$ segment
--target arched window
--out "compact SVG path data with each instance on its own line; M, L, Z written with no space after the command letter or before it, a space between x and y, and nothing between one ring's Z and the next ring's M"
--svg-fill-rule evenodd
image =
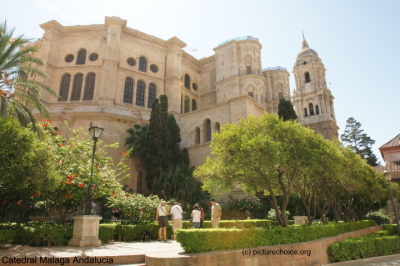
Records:
M125 80L124 93L123 98L123 102L125 103L132 104L133 94L133 82L134 82L132 78L128 77Z
M94 73L89 73L86 78L86 82L85 87L84 96L83 100L93 100L95 84L96 74Z
M74 76L74 80L72 92L71 99L69 100L74 101L78 101L80 100L82 87L83 81L83 74L79 73Z
M217 122L215 125L215 132L218 132L219 134L220 130L220 123Z
M207 142L211 141L211 121L208 119L207 118L204 124L205 136L205 142Z
M70 84L71 76L70 74L66 74L62 77L61 81L59 94L59 98L58 101L66 101L68 100L69 88Z
M137 83L136 103L136 105L145 107L144 106L144 102L145 90L145 83L143 81L139 80Z
M81 64L85 64L86 60L86 50L84 49L82 49L78 51L76 64L79 65Z
M309 72L306 72L305 75L305 83L307 83L311 81L310 79L310 75Z
M310 116L313 116L314 114L314 108L312 103L309 103L309 108Z
M307 108L304 108L304 117L308 117Z
M149 86L148 98L148 102L147 106L148 108L152 108L152 103L153 105L154 100L156 97L156 85L154 83L150 83Z
M195 142L196 144L200 144L200 128L198 127L197 126L196 131Z
M196 100L193 99L192 102L192 111L198 110L197 109L197 104Z
M146 58L142 57L140 57L139 60L139 71L146 72L147 70L147 62Z
M317 105L316 104L315 109L317 116L320 112L319 111L319 106Z
M186 113L190 112L190 100L188 96L185 96L184 101L184 113Z
M184 84L185 88L190 89L190 76L187 74L185 74L184 79Z

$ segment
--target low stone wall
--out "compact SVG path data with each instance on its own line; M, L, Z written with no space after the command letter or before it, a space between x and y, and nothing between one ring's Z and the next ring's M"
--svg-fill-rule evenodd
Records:
M154 255L150 256L146 256L146 266L182 266L186 265L207 266L225 266L241 265L245 266L262 265L278 265L282 266L297 265L320 265L329 263L327 251L328 247L334 243L350 237L359 237L367 235L377 231L382 230L382 226L376 226L340 234L337 236L329 237L305 242L271 246L264 246L251 248L240 250L218 251L195 254L187 254L183 253L178 257L161 257Z

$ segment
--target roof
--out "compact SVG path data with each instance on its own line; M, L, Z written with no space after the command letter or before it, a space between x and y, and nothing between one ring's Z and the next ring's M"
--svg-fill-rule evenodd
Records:
M381 146L380 148L384 148L395 147L400 146L400 134L399 134L396 136L388 142Z

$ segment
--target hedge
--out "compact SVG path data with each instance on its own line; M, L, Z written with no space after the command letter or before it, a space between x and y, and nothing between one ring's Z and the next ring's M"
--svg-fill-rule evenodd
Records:
M367 258L372 257L389 255L396 254L400 253L400 236L392 234L397 233L397 225L384 225L382 230L366 236L357 238L351 238L340 241L333 244L327 250L329 257L330 262L337 262Z
M261 228L239 229L204 229L198 230L194 229L186 230L177 230L176 235L176 239L187 253L197 253L211 251L248 248L260 246L284 244L294 243L312 240L337 235L346 232L364 228L375 225L375 221L370 220L348 223L342 223L323 225L315 225L291 226L287 228L275 227L271 229Z
M219 223L219 228L234 228L241 229L250 228L263 227L268 228L273 225L271 220L221 220ZM190 221L183 221L182 224L183 229L190 229ZM211 221L204 221L203 224L203 228L212 228L211 223Z

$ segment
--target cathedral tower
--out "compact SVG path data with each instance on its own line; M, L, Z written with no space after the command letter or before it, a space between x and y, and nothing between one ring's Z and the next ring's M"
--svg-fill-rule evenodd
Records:
M338 138L338 127L336 123L333 101L334 98L326 84L325 72L326 70L321 60L318 55L314 50L310 48L303 36L302 49L297 56L293 71L295 77L296 87L292 96L299 121L301 124L310 128L322 135L327 139L331 139Z

